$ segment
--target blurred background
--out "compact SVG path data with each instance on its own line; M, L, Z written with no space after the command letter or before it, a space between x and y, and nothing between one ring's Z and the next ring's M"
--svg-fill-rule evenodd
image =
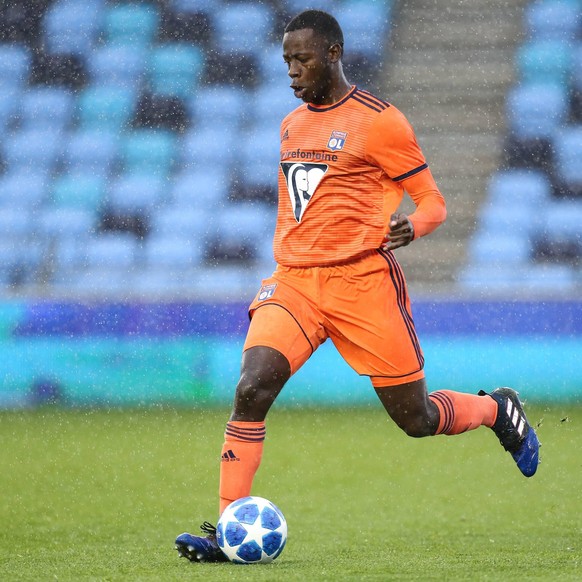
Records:
M441 230L396 253L408 276L416 325L424 348L429 387L474 391L501 385L514 385L527 400L577 400L582 393L582 236L582 0L468 0L452 3L441 0L161 0L155 1L33 0L0 3L0 408L17 408L56 403L67 406L110 406L163 404L202 406L229 404L236 383L250 300L274 267L271 240L275 219L280 120L298 104L290 90L280 44L285 22L305 8L321 8L334 13L345 32L345 70L350 81L387 99L408 116L449 207L449 218ZM289 384L280 399L289 404L366 404L374 400L367 379L357 377L326 343Z

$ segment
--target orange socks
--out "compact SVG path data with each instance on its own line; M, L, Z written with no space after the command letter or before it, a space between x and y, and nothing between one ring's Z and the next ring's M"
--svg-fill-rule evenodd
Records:
M250 495L252 483L261 461L266 430L264 422L249 422L229 421L226 426L225 441L222 448L219 491L220 501L220 515L229 503L237 499Z
M479 396L446 390L430 393L429 399L437 405L440 415L439 425L436 434L456 435L471 430L483 425L491 428L496 420L497 412L497 404L490 396Z

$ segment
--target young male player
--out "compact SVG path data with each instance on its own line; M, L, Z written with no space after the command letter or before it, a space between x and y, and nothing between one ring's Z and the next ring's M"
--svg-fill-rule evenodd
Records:
M295 96L304 102L282 121L278 216L274 240L275 259L278 265L272 276L266 279L249 308L251 320L243 351L241 374L236 390L232 414L226 425L219 484L220 512L235 499L248 495L262 456L266 415L285 383L328 337L356 373L369 376L380 401L395 423L410 436L455 435L484 425L493 429L504 448L510 452L524 476L532 476L537 469L539 444L535 431L528 423L516 392L508 387L474 395L444 390L428 394L423 369L423 355L415 330L404 275L392 251L436 229L446 218L445 204L408 122L398 108L348 83L342 69L343 35L337 20L325 12L308 10L291 19L283 36L283 55ZM206 521L201 528L205 536L180 535L175 542L179 554L193 561L221 561L226 559L216 544L215 529ZM417 207L410 216L397 212L405 191Z

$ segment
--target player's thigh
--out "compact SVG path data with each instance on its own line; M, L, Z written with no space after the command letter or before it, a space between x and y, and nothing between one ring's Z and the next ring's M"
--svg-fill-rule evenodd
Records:
M292 289L278 282L276 295L265 300L261 300L261 291L250 307L251 321L244 346L245 351L252 347L260 346L273 348L284 355L288 360L292 375L303 365L327 336L320 322L320 317L316 310L301 296Z
M424 359L412 317L411 307L405 280L399 265L390 252L388 257L377 254L356 265L333 290L334 299L338 305L329 312L333 315L334 332L329 334L341 354L358 373L370 376L375 387L401 384L414 381L424 377L423 369Z

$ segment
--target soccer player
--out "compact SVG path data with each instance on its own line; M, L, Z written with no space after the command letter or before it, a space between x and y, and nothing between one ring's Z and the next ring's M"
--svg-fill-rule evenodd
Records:
M434 231L446 218L446 206L408 121L395 106L349 83L342 70L343 32L334 17L322 11L308 10L291 19L283 35L283 54L294 95L303 102L281 122L278 218L273 242L277 269L263 283L249 309L251 320L243 351L241 373L235 394L232 413L226 425L219 482L220 512L232 501L251 494L252 481L262 459L266 414L287 381L328 337L356 373L368 376L386 412L404 432L414 438L441 434L454 435L482 426L491 427L524 475L530 477L537 469L539 445L536 433L527 420L516 392L507 387L476 395L444 390L428 393L423 370L423 355L415 330L405 278L392 251ZM193 561L225 561L216 541L215 529L206 521L201 528L205 535L180 534L175 542L179 554ZM417 206L409 216L397 210L406 192Z

